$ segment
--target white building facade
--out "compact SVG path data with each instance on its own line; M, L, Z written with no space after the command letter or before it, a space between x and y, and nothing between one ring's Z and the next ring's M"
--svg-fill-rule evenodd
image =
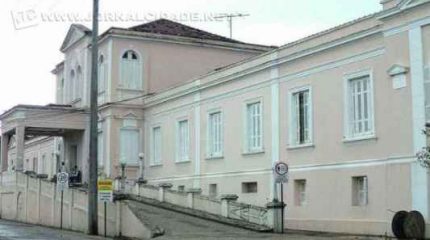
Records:
M144 175L149 184L171 183L175 189L202 188L202 194L216 198L223 194L237 194L242 202L264 206L280 193L274 186L273 165L280 160L290 165L290 179L284 192L287 203L286 222L288 228L308 230L391 235L391 220L395 212L402 210L418 210L429 220L429 177L427 171L417 163L415 154L428 144L423 132L429 115L427 85L430 81L430 1L383 0L384 10L275 49L268 47L242 43L209 35L198 43L190 37L149 32L145 25L129 29L111 29L100 36L99 79L99 159L100 173L114 178L120 174L120 162L126 162L128 179L139 178L139 156L144 156ZM65 53L65 61L53 70L57 77L57 103L85 109L88 105L89 93L89 30L76 25L71 28L61 50ZM85 132L81 135L84 143L71 144L63 138L54 141L65 142L72 147L62 153L66 162L72 161L75 152L86 160ZM85 169L85 161L78 161L77 165ZM43 167L53 174L55 167ZM14 156L10 150L9 162Z

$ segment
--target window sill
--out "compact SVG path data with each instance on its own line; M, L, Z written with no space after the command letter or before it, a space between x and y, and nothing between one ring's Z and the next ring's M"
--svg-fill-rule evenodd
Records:
M141 89L134 89L124 88L118 87L117 90L124 91L131 91L138 92L142 92L145 90Z
M251 151L243 152L242 155L246 155L244 156L249 155L264 154L265 153L264 149L259 150Z
M160 163L161 164L150 164L151 169L152 168L161 167L164 165Z
M293 150L307 148L313 148L316 146L312 143L306 143L308 144L293 145L287 146L287 150Z
M367 136L352 137L344 138L343 141L345 143L350 143L363 141L372 140L377 140L377 137L374 135L365 135Z
M208 160L217 160L224 159L224 156L222 155L218 156L206 156L205 159Z
M192 162L189 160L183 160L181 161L177 161L174 163L179 164L184 164Z

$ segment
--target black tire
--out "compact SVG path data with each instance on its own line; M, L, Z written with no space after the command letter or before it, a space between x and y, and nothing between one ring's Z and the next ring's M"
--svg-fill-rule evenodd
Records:
M404 220L403 227L403 231L406 237L410 239L424 239L425 235L425 221L423 216L420 212L416 211L410 211Z
M395 237L399 238L400 239L406 238L406 236L404 230L404 222L409 213L405 211L398 211L393 217L391 227L392 225L392 231Z

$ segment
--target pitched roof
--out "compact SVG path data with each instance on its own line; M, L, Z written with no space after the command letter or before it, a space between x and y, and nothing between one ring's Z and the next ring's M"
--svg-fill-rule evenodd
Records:
M141 32L159 34L166 35L177 36L207 40L211 40L227 42L232 43L244 43L239 41L211 33L198 29L176 22L166 19L160 19L151 22L139 25L129 28L129 30Z

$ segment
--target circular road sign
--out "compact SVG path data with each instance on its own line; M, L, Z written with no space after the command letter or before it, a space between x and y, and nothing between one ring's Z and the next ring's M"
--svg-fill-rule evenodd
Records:
M60 172L59 174L58 172L57 181L60 183L67 183L68 181L68 174L65 172Z
M282 162L277 162L275 166L275 170L276 174L280 175L282 176L287 174L289 169L288 165L286 163Z

